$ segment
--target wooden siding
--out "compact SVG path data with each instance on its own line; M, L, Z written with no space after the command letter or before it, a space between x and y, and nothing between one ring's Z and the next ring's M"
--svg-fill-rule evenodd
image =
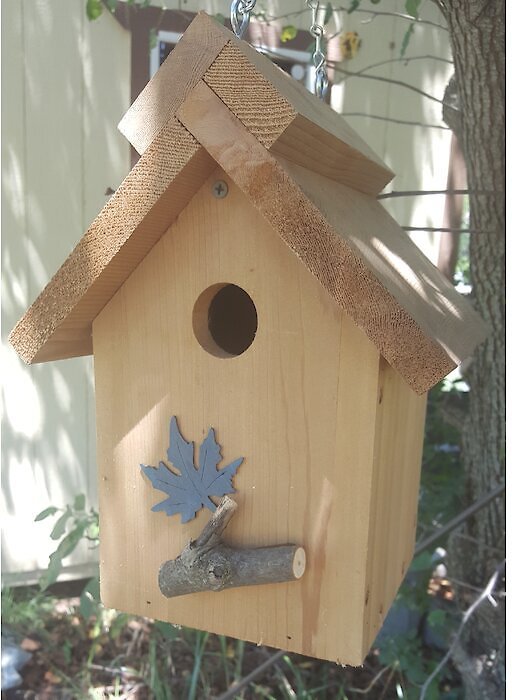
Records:
M129 35L107 14L94 24L87 21L83 0L3 0L2 9L2 330L5 336L76 243L107 198L104 191L109 187L116 188L129 169L129 147L115 126L129 104ZM61 362L35 368L26 367L4 341L2 349L4 395L2 441L2 576L6 584L34 580L56 546L49 538L51 523L34 523L34 515L50 504L65 506L80 492L86 493L88 504L96 505L96 465L92 363L90 358ZM80 576L87 572L98 555L85 547L67 560L66 576Z

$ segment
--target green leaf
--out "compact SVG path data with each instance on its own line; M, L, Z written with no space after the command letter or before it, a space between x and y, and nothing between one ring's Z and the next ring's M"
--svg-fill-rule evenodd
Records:
M48 568L41 577L39 583L41 590L45 590L47 588L56 581L61 570L62 566L62 559L56 552L50 555Z
M360 0L351 0L351 2L347 11L347 14L349 14L353 12L358 8L360 4Z
M84 588L80 597L80 606L79 606L81 615L87 620L94 614L97 613L98 605L101 605L100 596L99 577L92 577Z
M221 13L216 13L213 17L218 23L224 26L225 22L225 16Z
M430 626L434 628L441 628L445 625L446 621L446 611L439 609L429 612L427 619Z
M282 28L280 39L281 43L285 43L294 39L297 37L298 31L296 27L292 25L287 25Z
M85 495L83 494L79 494L75 497L73 505L73 509L77 511L81 511L85 510Z
M119 637L124 628L128 623L130 619L130 615L123 613L118 613L110 625L109 635L111 639L115 639Z
M95 20L99 18L103 11L103 5L101 0L87 0L86 7L86 13L89 20Z
M81 538L83 537L85 529L87 525L87 521L82 521L77 524L77 526L62 539L57 549L52 556L57 556L63 559L73 552Z
M68 665L72 663L73 655L73 646L70 641L66 639L63 643L61 649L62 647L62 652L64 656L65 661Z
M82 592L89 592L95 602L100 602L100 585L99 576L94 576L96 577L91 578L84 588Z
M71 512L68 506L65 511L57 521L50 535L50 539L56 540L60 539L65 533L66 527L67 522L71 516Z
M112 13L116 10L118 2L118 0L106 0L106 3L108 8Z
M89 525L87 532L87 536L89 540L98 540L99 538L99 523L96 521Z
M412 35L414 31L414 23L411 23L405 34L403 38L401 47L400 52L400 58L403 58L407 49Z
M89 620L93 614L95 610L95 605L91 595L88 591L84 590L80 596L80 600L79 609L80 613L85 620Z
M436 679L434 682L431 682L427 689L425 696L425 700L439 700L440 696L439 683ZM445 697L444 695L443 693L443 697Z
M55 506L50 506L42 511L35 517L34 522L42 521L48 517L54 515L57 511L58 513L58 508L54 507Z
M370 0L371 2L371 3L375 5L380 3L380 0Z
M180 635L181 629L177 626L167 622L155 621L154 626L160 633L165 640L170 641L174 640Z
M405 5L406 12L410 15L417 19L418 17L418 13L419 7L421 3L421 0L406 0Z
M333 14L333 8L331 2L327 2L326 10L323 23L325 25L327 25L331 18Z
M432 563L432 555L428 552L424 552L416 557L413 561L410 567L409 571L414 572L422 571L431 570L433 566Z
M150 50L154 49L157 45L158 41L158 37L156 29L152 27L149 31L149 46Z

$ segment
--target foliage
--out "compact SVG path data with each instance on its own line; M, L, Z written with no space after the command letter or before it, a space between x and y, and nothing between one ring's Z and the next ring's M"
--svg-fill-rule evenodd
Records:
M433 566L431 554L425 553L415 559L409 571L406 581L401 587L394 604L418 613L419 624L415 627L389 637L378 646L380 663L395 669L397 679L406 697L415 700L419 697L421 688L443 657L445 641L449 639L456 628L457 616L452 602L434 597L429 590ZM429 686L426 696L427 700L437 700L437 698L459 698L458 677L451 667L447 667L442 674L438 675Z
M103 0L86 0L86 15L90 21L97 20L102 15L105 4L110 11L114 12L118 4L118 0L107 0L104 4ZM134 5L142 8L150 6L152 0L124 0L129 5Z
M24 636L26 634L40 631L44 626L46 619L53 609L55 603L55 599L46 595L42 592L27 588L13 589L7 588L2 590L1 601L1 607L2 625L17 631L18 635Z
M431 390L428 399L428 418L426 425L423 454L423 470L420 491L417 539L421 539L436 527L439 522L445 522L455 516L462 509L463 485L460 446L460 433L463 417L467 410L468 395L464 381L460 379L451 380L446 379Z
M178 428L176 417L172 416L170 424L169 447L167 453L168 460L180 473L174 473L163 461L156 467L141 465L142 472L148 477L155 488L168 494L168 498L153 507L153 511L164 511L168 516L179 513L184 524L192 519L203 506L215 512L216 506L210 497L220 497L235 491L232 485L232 479L243 460L239 458L220 470L216 469L222 458L220 448L216 441L213 428L211 428L200 447L198 469L194 464L194 443L185 441Z
M411 23L405 33L402 40L400 50L400 55L399 53L400 58L404 58L412 36L415 27L414 23Z
M34 518L36 522L42 521L50 517L60 514L56 521L50 534L51 540L60 541L55 551L50 555L48 567L40 579L39 583L41 591L45 591L49 586L56 582L62 569L63 560L72 553L84 538L91 547L97 547L99 543L99 519L98 512L92 508L87 511L85 505L85 498L84 494L77 494L72 505L67 505L64 509L53 506L47 507ZM89 581L81 594L81 613L87 618L94 612L99 600L99 580L97 576Z
M105 5L112 13L116 10L119 0L86 0L86 15L90 21L96 20L102 15ZM288 24L282 27L280 34L280 41L284 44L295 39L298 34L298 28L292 24ZM419 10L422 0L404 0L404 8L406 13L415 20L419 20ZM407 29L403 37L400 50L400 58L404 58L414 31L415 24L413 20ZM324 11L322 20L324 27L328 25L334 13L334 8L332 2L328 2L322 5ZM124 0L127 4L142 8L150 6L152 0ZM362 0L351 0L346 11L348 15L359 9ZM157 43L157 28L151 27L149 37L150 49L155 47ZM266 21L266 13L255 8L253 15ZM221 24L225 24L225 16L221 13L217 13L212 17ZM312 54L315 49L314 41L307 50ZM376 5L380 4L381 0L370 0L371 4Z
M298 30L295 26L291 25L287 25L282 28L280 36L280 40L283 44L296 38L298 34Z
M394 606L401 606L416 615L418 622L417 627L394 635L379 645L379 660L385 665L392 665L405 684L400 691L410 700L416 700L420 694L420 689L441 659L444 652L441 648L451 636L457 625L458 614L453 601L453 595L448 581L433 579L433 571L438 562L432 551L426 551L415 557L395 600ZM467 392L463 390L464 383L460 380L446 380L429 391L418 518L417 541L421 539L452 518L462 509L463 472L461 468L460 441L460 427L455 420L447 421L447 413L455 407L460 414L465 414L467 403ZM426 694L427 700L455 700L459 697L458 678L452 667L448 666L430 685Z
M421 4L422 0L405 0L405 9L408 14L418 20L419 12L419 8Z
M103 10L103 4L101 0L87 0L86 5L86 13L89 20L94 20L98 18L102 14Z

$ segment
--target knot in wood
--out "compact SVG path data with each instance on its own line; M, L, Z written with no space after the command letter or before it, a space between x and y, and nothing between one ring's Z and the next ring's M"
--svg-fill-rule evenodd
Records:
M210 557L207 570L209 587L214 590L222 590L230 581L232 577L232 568L231 563L228 558L221 553L216 553Z

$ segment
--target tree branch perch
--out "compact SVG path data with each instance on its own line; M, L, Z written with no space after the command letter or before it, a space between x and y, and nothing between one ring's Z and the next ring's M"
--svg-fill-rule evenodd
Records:
M291 581L301 578L305 570L306 558L304 548L294 545L286 545L247 549L232 548L223 543L222 534L235 512L238 504L226 495L221 501L217 509L197 539L190 542L176 559L164 562L160 568L158 580L160 590L167 598L203 591L218 591L228 588Z

